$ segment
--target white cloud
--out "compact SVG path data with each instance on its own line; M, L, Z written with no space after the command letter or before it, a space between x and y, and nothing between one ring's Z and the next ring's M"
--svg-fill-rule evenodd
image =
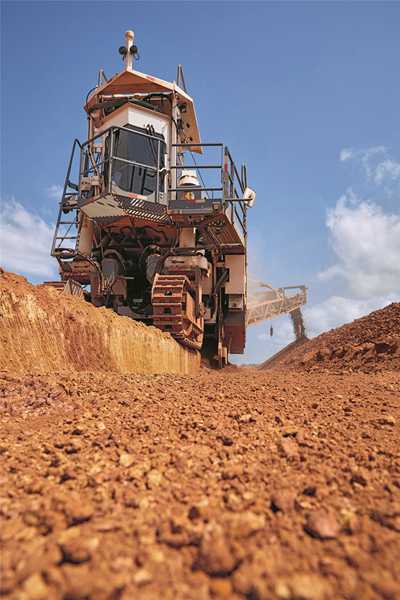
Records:
M384 145L379 146L375 146L365 149L343 148L340 152L339 158L341 162L344 162L352 160L360 163L366 175L369 182L379 186L386 183L392 183L400 179L400 162L396 161L390 157L388 150Z
M21 274L38 278L48 278L57 276L57 263L50 255L54 227L45 222L40 216L27 210L24 206L13 199L2 203L0 209L0 262L3 268Z
M375 183L379 185L387 181L394 181L400 178L400 163L390 159L386 159L378 164L375 169L373 177Z
M391 303L400 301L400 212L390 213L377 204L360 198L350 188L328 212L326 222L332 246L336 256L336 263L317 275L322 282L337 281L337 293L316 304L309 304L302 308L307 336L311 338L368 314ZM364 150L347 147L341 150L339 157L341 162L353 161L361 167L368 181L378 186L384 185L384 192L398 192L393 183L400 181L400 163L391 158L385 146L375 146ZM274 329L274 337L270 338L268 332L270 323L266 324L266 329L257 335L257 339L264 343L269 356L274 354L295 339L290 316L285 316L271 322Z
M328 210L327 225L330 232L332 245L337 257L338 262L319 274L320 280L325 281L341 277L347 285L348 291L357 298L369 298L375 296L380 296L393 292L397 292L400 288L400 214L390 214L374 203L361 201L351 190L340 198L334 209Z
M56 184L52 184L54 185L49 186L46 191L49 198L55 200L61 200L61 198L63 191L63 186Z
M350 188L338 201L335 207L328 211L326 223L330 234L330 240L337 259L336 263L319 274L320 281L341 280L344 285L344 295L333 295L319 304L304 308L305 323L309 335L314 336L360 317L400 299L400 213L390 213L377 204L360 198ZM393 183L396 179L400 179L400 164L389 157L385 146L377 146L364 150L345 148L340 153L340 161L357 160L363 168L368 181L377 185Z
M392 293L385 296L378 296L366 299L357 299L339 296L331 296L324 301L313 306L307 307L303 310L306 329L308 337L313 337L321 333L337 327L361 317L400 299L400 292L398 293Z
M354 151L350 148L345 148L340 151L340 155L339 157L341 162L344 162L353 158L354 156Z

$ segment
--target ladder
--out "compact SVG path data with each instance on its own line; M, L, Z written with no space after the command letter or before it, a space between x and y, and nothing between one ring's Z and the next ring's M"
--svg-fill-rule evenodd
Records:
M82 146L79 140L75 139L73 144L61 200L52 244L51 255L59 259L74 258L77 254L77 248L79 240L79 215L78 211L79 189L79 185L70 181L70 177L74 159L75 152L78 146L82 150Z

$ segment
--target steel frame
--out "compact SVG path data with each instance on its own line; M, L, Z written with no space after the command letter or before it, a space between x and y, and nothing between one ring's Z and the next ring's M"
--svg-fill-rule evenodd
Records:
M220 162L217 164L197 164L171 165L170 170L181 170L192 169L198 171L201 180L201 170L219 170L221 185L217 187L208 187L204 185L200 187L196 187L196 191L203 192L219 192L222 196L214 198L214 195L209 199L213 202L221 202L225 211L229 206L231 213L231 221L234 226L236 221L239 223L246 243L247 239L247 203L243 196L247 183L246 167L243 164L241 176L239 173L227 146L222 143L216 142L209 142L205 143L180 143L172 144L172 148L181 148L185 149L198 148L221 148ZM192 191L192 188L185 186L176 186L168 189L168 196L171 200L171 193L177 194L179 192ZM239 214L237 207L240 208L241 214Z

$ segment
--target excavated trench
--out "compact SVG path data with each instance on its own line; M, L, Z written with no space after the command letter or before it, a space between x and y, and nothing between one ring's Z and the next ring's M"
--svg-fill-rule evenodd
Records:
M2 271L0 275L0 307L1 329L0 369L8 369L20 373L39 373L81 371L87 370L124 373L169 373L184 374L195 373L200 365L200 354L185 349L168 335L156 329L117 315L108 309L99 309L76 297L62 294L55 289L47 286L34 286L28 283L25 278Z

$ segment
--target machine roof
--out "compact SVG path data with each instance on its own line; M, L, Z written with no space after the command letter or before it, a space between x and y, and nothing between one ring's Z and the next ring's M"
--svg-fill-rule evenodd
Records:
M176 92L179 102L185 102L187 106L186 112L182 116L185 127L185 132L189 142L196 144L200 144L200 137L193 99L173 81L173 83L130 69L125 69L115 75L109 80L102 85L96 88L90 95L87 102L84 107L87 112L96 102L99 95L110 94L117 94L167 92ZM201 148L192 147L191 150L201 153Z

